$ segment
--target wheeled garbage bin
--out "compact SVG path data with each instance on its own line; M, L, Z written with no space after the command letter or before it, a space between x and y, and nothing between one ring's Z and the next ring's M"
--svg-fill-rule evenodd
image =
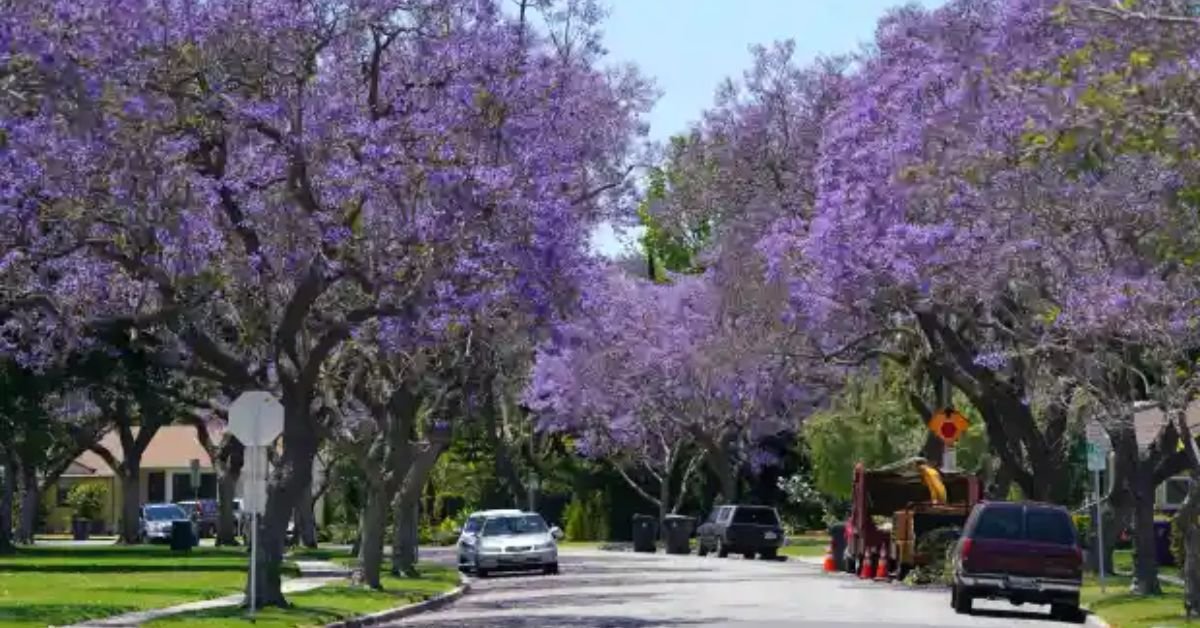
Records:
M669 515L665 517L663 535L667 553L683 555L690 554L690 540L694 527L694 519L683 515Z
M170 546L173 551L189 551L196 545L196 541L192 522L188 521L173 521L171 529Z
M831 553L834 563L835 571L846 571L846 554L847 542L845 536L846 523L842 522L832 524L829 528Z
M633 543L635 552L643 552L654 553L656 550L657 527L657 519L653 516L641 514L635 514L633 517Z

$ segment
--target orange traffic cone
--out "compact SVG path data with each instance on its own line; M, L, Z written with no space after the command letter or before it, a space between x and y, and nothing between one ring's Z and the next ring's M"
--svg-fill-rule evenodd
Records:
M864 552L862 559L862 563L859 575L859 579L871 579L875 569L872 563L872 554L868 552Z
M889 568L889 553L887 545L885 545L882 550L881 556L878 562L875 574L875 580L880 581L886 581L890 580Z
M836 565L832 553L832 543L827 548L823 563L823 571L827 573L834 572L836 571Z

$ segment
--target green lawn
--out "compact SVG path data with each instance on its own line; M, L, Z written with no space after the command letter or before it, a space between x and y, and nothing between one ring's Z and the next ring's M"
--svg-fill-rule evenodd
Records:
M0 626L34 626L61 625L128 612L223 596L240 591L245 581L246 554L240 549L197 548L187 555L178 555L163 547L90 546L86 547L25 547L14 556L0 556Z
M229 608L179 615L149 623L144 626L171 628L214 628L222 626L252 625L256 628L279 628L301 626L319 626L355 616L378 612L426 599L453 589L460 583L458 573L454 569L431 565L420 565L421 577L414 579L398 578L387 575L382 578L383 590L377 591L348 585L333 585L312 591L287 596L293 607L286 609L268 609L258 614L253 625L245 616L245 610L238 608Z
M810 532L795 536L788 536L787 545L780 549L780 554L787 556L808 557L823 557L828 548L830 539L827 532Z
M1181 589L1170 585L1164 586L1164 595L1150 598L1133 595L1128 592L1129 579L1125 577L1106 578L1106 593L1102 594L1095 576L1089 576L1085 584L1082 596L1083 603L1115 628L1166 628L1181 627L1192 624L1185 622Z

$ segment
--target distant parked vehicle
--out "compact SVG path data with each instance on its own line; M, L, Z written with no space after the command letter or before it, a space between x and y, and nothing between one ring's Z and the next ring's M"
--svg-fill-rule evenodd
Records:
M499 516L506 515L513 516L523 514L523 511L516 509L495 509L491 510L479 511L470 514L465 521L460 531L458 544L461 549L464 539L476 537L481 530L486 519L493 516Z
M951 602L957 613L970 614L974 599L1006 599L1017 605L1024 603L1050 604L1054 618L1079 622L1083 617L1079 609L1083 559L1081 548L1077 541L1075 527L1067 510L1059 506L1030 502L983 502L976 506L968 520L952 556L954 579Z
M143 542L161 541L165 542L171 539L173 523L181 521L187 522L193 526L193 536L197 532L195 523L186 511L177 504L163 503L154 503L142 505L139 519L140 535Z
M549 527L539 514L516 511L499 511L467 519L478 521L478 530L462 536L458 546L458 560L460 570L473 572L482 578L498 571L520 571L539 570L546 574L558 574L557 542L563 535L557 527Z
M784 545L784 535L777 511L773 507L750 505L725 505L714 510L707 521L697 529L698 555L705 556L712 551L722 558L731 553L741 554L751 560L756 554L765 559L776 559L780 547Z
M199 537L204 538L215 536L219 517L218 504L216 500L208 499L192 500L175 502L187 512L188 512L196 523Z

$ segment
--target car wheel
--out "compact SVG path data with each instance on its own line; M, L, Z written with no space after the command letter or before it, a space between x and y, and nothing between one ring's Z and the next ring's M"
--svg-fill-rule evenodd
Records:
M543 574L548 575L557 575L559 572L559 567L557 562L543 566Z
M755 552L743 552L742 554L745 559L748 560L753 560L755 557Z
M697 555L700 557L705 557L709 554L709 550L701 539L697 544Z
M970 614L972 610L973 597L967 592L962 590L956 585L953 590L953 607L957 614Z
M718 538L716 546L716 553L719 558L724 558L728 557L729 551L725 546L722 539Z
M778 553L776 549L773 548L771 549L764 550L759 553L760 557L764 560L777 560Z

